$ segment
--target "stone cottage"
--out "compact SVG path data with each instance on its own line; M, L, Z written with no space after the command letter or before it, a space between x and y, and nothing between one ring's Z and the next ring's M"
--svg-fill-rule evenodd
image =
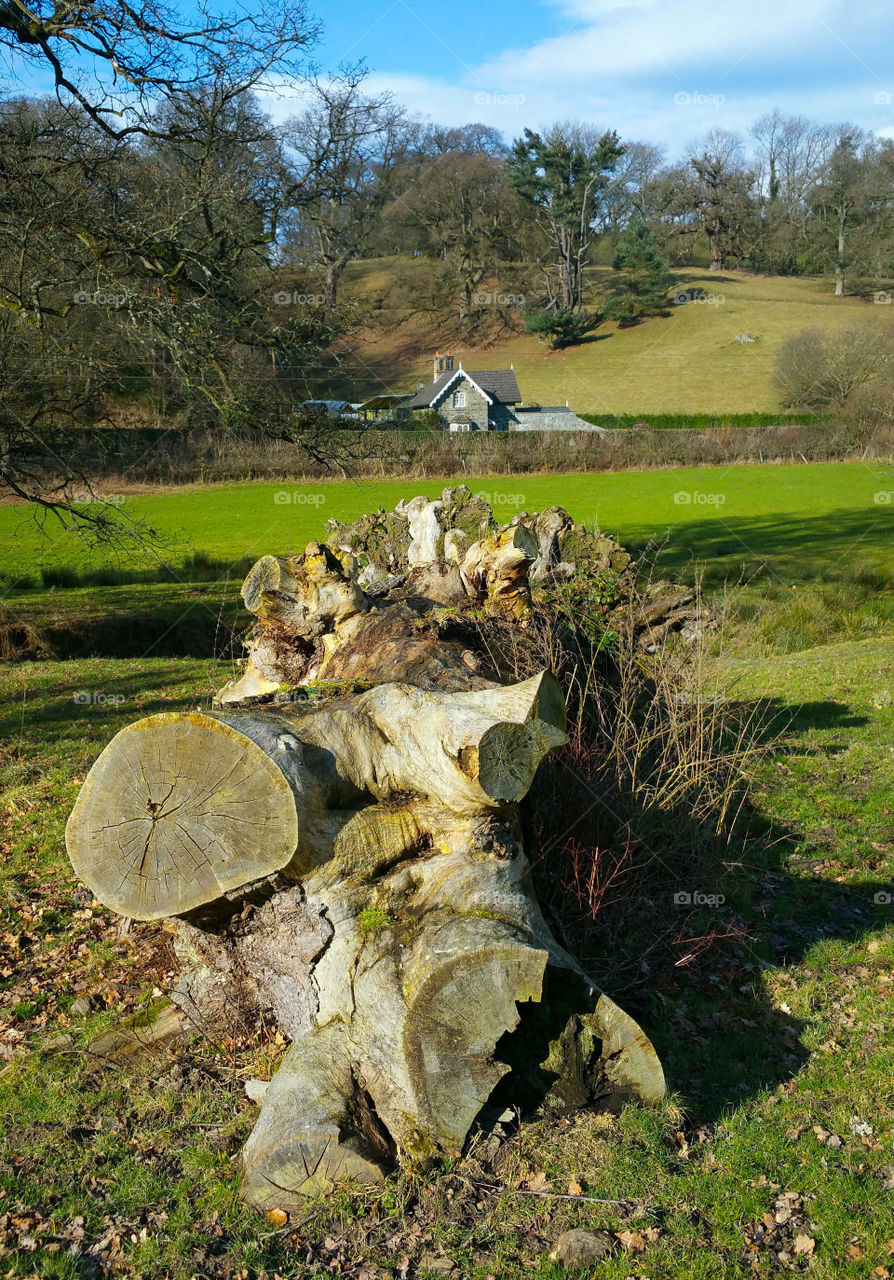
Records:
M410 404L411 410L435 408L444 426L453 431L486 430L509 430L512 407L521 402L521 395L513 369L490 371L465 371L461 363L454 369L454 357L449 353L443 355L438 351L434 361L434 381L417 392Z
M460 362L455 368L452 353L435 354L433 381L419 390L410 402L410 410L436 409L441 425L453 432L480 430L514 431L567 429L603 431L580 419L567 405L549 408L523 407L521 394L512 365L507 369L466 371Z

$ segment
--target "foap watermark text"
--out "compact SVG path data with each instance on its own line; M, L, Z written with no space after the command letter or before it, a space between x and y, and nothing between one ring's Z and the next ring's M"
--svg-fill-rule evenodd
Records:
M273 498L274 505L303 505L320 506L326 503L326 498L324 494L317 492L308 493L297 491L279 490L274 493Z
M519 508L523 507L525 502L525 495L521 493L511 493L479 491L473 495L475 499L486 503L493 509L500 506L514 507Z
M708 493L697 491L676 491L673 496L674 505L721 506L725 504L726 496L720 493Z
M73 702L79 705L90 706L119 706L127 700L126 695L118 693L110 693L92 690L80 690L73 693Z

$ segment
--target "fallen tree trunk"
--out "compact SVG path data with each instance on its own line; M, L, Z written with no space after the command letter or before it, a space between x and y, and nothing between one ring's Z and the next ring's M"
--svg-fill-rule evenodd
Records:
M146 920L169 917L182 972L172 998L198 1030L215 1039L274 1021L292 1043L270 1085L244 1155L246 1197L257 1206L287 1208L344 1176L377 1180L392 1163L458 1155L483 1106L497 1096L509 1104L563 1108L662 1097L664 1078L653 1048L636 1024L596 987L550 932L533 895L518 810L543 757L566 741L563 694L549 672L504 685L486 651L472 648L450 631L456 610L488 610L513 628L526 625L531 566L560 566L562 519L465 531L438 525L441 504L418 500L406 508L405 558L371 574L343 549L311 544L302 558L263 557L247 577L242 595L258 621L243 677L220 692L215 711L150 716L119 732L90 770L69 821L66 838L74 867L100 900L126 916Z
M403 809L421 818L435 805L470 818L518 802L527 791L542 757L564 741L564 709L556 683L545 673L518 686L445 694L389 683L309 709L291 707L260 711L166 714L149 717L123 729L95 762L76 802L67 827L68 850L75 870L101 900L127 917L148 920L186 912L280 871L300 877L357 839L351 823L362 817L369 841L370 802L413 796Z

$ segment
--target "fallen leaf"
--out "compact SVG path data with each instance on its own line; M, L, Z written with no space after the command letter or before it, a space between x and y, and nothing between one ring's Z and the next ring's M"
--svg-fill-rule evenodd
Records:
M850 1258L854 1260L860 1260L863 1256L863 1251L860 1245L855 1243L853 1243L848 1246L847 1253Z
M551 1185L543 1171L539 1171L528 1175L525 1179L525 1185L528 1190L539 1192L549 1190Z
M568 1184L568 1194L575 1197L582 1195L583 1191L582 1185L576 1180L572 1179Z
M624 1248L634 1253L640 1253L645 1251L645 1240L640 1232L626 1231L614 1233Z
M796 1255L812 1256L815 1248L815 1239L805 1234L797 1234L794 1239L793 1250Z

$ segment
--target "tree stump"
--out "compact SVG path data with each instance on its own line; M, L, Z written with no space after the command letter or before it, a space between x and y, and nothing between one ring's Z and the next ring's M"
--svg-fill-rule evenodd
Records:
M242 598L257 618L243 675L220 692L213 711L151 716L121 730L94 764L73 809L66 835L73 866L102 902L141 921L169 917L182 973L172 998L198 1030L213 1039L274 1021L292 1043L265 1093L259 1117L244 1151L244 1194L258 1208L289 1208L344 1177L376 1181L394 1164L458 1155L487 1101L560 1108L655 1101L665 1092L661 1065L641 1028L597 988L551 933L532 890L518 809L543 758L566 742L563 693L549 672L505 685L486 651L470 646L453 622L472 610L524 628L534 568L541 580L575 571L561 538L574 528L563 512L520 518L502 529L466 490L447 490L438 503L420 499L354 527L332 526L328 545L312 543L299 558L262 557L246 578ZM628 573L629 558L612 544L606 548L618 574Z

